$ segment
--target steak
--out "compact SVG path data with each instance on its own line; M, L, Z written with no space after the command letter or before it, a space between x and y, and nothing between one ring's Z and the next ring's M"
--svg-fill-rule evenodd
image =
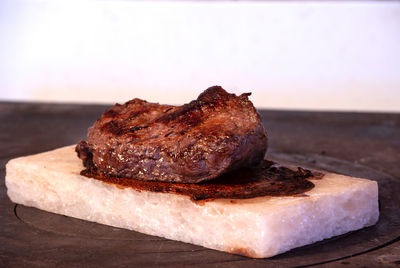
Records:
M162 105L145 101L137 98L129 101L122 105L117 104L103 114L88 130L87 141L81 141L76 147L77 152L87 170L104 176L185 183L197 183L213 179L229 171L243 167L251 167L263 160L267 149L267 137L259 115L248 97L251 93L245 93L239 96L227 93L222 87L215 86L207 89L195 100L182 106Z

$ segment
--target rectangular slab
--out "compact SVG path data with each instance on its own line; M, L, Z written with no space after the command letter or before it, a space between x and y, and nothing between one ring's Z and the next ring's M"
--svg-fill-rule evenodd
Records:
M81 160L77 158L73 145L44 153L13 159L6 164L6 178L7 194L13 202L68 216L190 243L218 250L259 258L270 257L301 246L375 224L379 218L378 199L378 184L374 181L329 173L320 180L311 180L316 186L303 196L273 197L261 197L241 200L221 199L204 202L192 202L189 197L175 194L140 191L111 184L81 176L80 172L83 168Z

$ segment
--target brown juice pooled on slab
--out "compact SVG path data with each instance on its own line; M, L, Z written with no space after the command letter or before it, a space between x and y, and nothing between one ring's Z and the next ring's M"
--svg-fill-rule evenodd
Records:
M193 201L218 199L222 198L229 199L245 199L263 196L289 196L302 194L312 189L315 185L307 179L320 179L323 175L322 173L314 172L298 167L297 170L282 166L270 161L264 160L258 166L249 168L242 168L225 174L213 180L201 183L177 183L154 181L149 181L127 178L114 177L96 172L94 169L86 169L81 172L81 175L99 180L122 187L129 187L138 190L180 194L189 196Z

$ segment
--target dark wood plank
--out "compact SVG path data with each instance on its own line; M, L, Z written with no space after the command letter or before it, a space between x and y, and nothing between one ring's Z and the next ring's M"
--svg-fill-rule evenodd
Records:
M188 265L228 267L250 266L257 267L282 267L326 263L333 266L387 266L396 265L400 259L400 194L400 166L398 162L400 158L400 114L330 113L283 111L260 111L270 139L269 157L283 162L300 164L355 176L367 177L378 181L380 186L381 217L379 223L375 226L294 250L269 259L257 260L216 251L197 246L70 218L22 206L15 206L7 197L4 182L5 171L4 165L11 158L40 152L74 143L85 137L86 130L107 107L99 105L47 104L17 103L0 103L0 266L16 267L27 266L91 267L104 266L167 266Z

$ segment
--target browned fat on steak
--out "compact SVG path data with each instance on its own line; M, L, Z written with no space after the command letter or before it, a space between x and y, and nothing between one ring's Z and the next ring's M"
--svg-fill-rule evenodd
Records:
M182 106L161 105L138 99L134 99L122 105L117 104L101 116L88 131L87 141L81 141L76 148L78 155L83 161L85 167L99 174L115 177L132 178L146 180L154 180L167 182L196 183L213 179L228 171L242 167L255 165L263 159L267 149L267 136L261 122L260 117L252 103L248 100L249 92L238 96L228 93L222 88L218 86L207 88L196 100Z

